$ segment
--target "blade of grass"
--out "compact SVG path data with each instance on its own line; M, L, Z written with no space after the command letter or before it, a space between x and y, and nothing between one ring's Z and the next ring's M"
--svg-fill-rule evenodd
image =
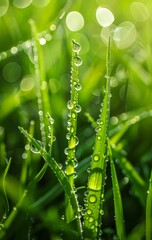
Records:
M108 142L108 149L110 161L111 170L112 178L113 193L114 199L114 204L115 216L116 226L117 234L119 238L125 240L126 238L125 233L124 218L123 213L123 209L121 195L118 181L117 174L115 169L115 165L114 165L112 153L109 141Z
M70 94L71 93L70 101L67 103L67 107L69 110L69 117L68 124L67 128L68 132L66 137L68 141L68 148L64 150L67 155L66 165L66 169L65 172L70 185L74 188L74 181L76 172L75 171L75 167L77 166L76 151L76 147L78 144L78 139L76 135L77 133L77 114L81 111L81 107L78 103L78 92L81 88L81 86L79 82L78 73L78 69L82 62L81 58L78 55L80 51L81 47L75 40L72 40L72 56L71 77L71 82L70 86L71 88ZM66 207L65 212L66 222L70 222L75 218L74 214L73 209L69 201L69 199L66 195Z
M4 195L4 199L5 211L5 215L7 218L7 216L9 212L9 203L6 190L6 177L10 167L11 161L11 157L8 162L6 167L2 176L2 190Z
M122 170L125 171L125 174L129 179L134 187L135 191L135 193L138 197L143 206L144 204L145 206L146 190L146 184L145 182L134 167L127 159L125 156L121 155L121 153L119 149L114 145L112 145L112 149L113 155L117 161L117 162Z
M37 150L43 158L47 163L52 170L56 176L61 185L69 199L73 208L74 213L76 217L80 239L82 238L82 228L81 224L79 208L77 199L74 188L70 185L68 180L64 172L61 168L59 164L53 159L39 143L38 141L37 141L31 136L21 127L19 127L20 130L27 138Z
M151 170L151 175L149 181L149 188L147 192L146 210L146 240L151 240L152 238L152 172Z
M37 92L38 104L38 109L40 124L41 135L42 141L46 147L47 149L48 147L48 138L47 138L49 133L48 132L47 121L46 117L47 113L51 113L51 109L49 101L48 90L47 82L45 78L44 62L43 58L42 51L39 41L38 33L34 22L32 19L28 21L31 27L32 34L33 40L32 38L33 47L35 74Z
M104 187L106 167L106 159L105 155L106 151L106 144L108 125L109 116L110 94L110 70L109 66L110 62L110 40L109 42L109 47L108 45L106 64L107 68L106 77L107 78L106 85L106 89L102 107L102 111L97 122L97 126L96 131L97 131L96 136L94 148L90 170L88 181L86 201L85 205L84 224L84 239L98 239L101 233L101 224L100 224L102 220L103 206L102 206L104 198Z

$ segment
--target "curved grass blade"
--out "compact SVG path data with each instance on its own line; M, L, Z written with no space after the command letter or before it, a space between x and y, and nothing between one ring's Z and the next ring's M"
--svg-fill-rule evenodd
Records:
M108 140L108 149L110 161L111 170L112 178L113 193L114 199L115 218L116 222L116 226L117 234L119 238L124 240L126 239L125 232L124 220L123 213L123 209L121 195L118 181L117 177L117 173L116 172L111 149L109 142Z
M110 93L110 76L109 69L110 55L109 57L110 51L110 41L108 47L106 63L107 67L107 74L106 89L102 107L102 111L97 122L97 126L96 131L97 131L96 136L94 148L90 170L88 181L86 201L85 205L84 224L84 239L98 239L100 235L101 231L100 232L101 227L100 225L102 218L103 208L102 210L102 205L104 198L104 187L106 167L106 160L105 156L106 150L106 145L108 125L109 115Z
M151 174L149 182L149 188L147 194L148 192L147 196L146 207L146 240L151 240L152 238L152 172L151 170Z
M75 167L77 166L76 151L76 146L78 145L78 141L79 141L76 135L77 133L77 114L81 111L81 107L78 103L78 92L81 88L81 86L79 82L78 73L78 69L82 62L81 58L78 55L81 49L81 46L74 40L72 40L72 54L71 79L71 83L70 85L71 89L70 93L71 93L70 101L67 103L67 107L69 110L69 117L67 129L68 131L66 137L68 141L68 148L65 149L65 153L67 156L66 164L66 168L65 172L70 185L74 188L74 181L76 172L75 171ZM65 212L66 222L70 222L75 218L72 206L71 205L67 196L66 199L66 207Z
M116 160L117 158L117 162L122 170L125 171L125 175L128 177L131 182L133 186L135 191L134 192L138 197L143 206L144 204L145 206L146 194L146 184L145 182L134 167L127 159L125 156L121 155L120 149L115 146L116 145L111 145L112 147L113 156L114 156Z
M43 158L47 163L52 170L56 176L61 185L64 190L66 194L69 198L69 200L73 208L74 213L76 217L78 228L80 239L82 238L82 229L80 217L80 213L77 199L74 188L70 185L68 180L64 172L59 165L46 151L36 140L32 137L21 127L19 127L20 130L27 138L37 150Z
M4 200L5 212L5 216L6 218L9 212L9 203L6 191L6 186L5 188L6 182L6 177L10 167L11 161L11 157L8 162L4 172L2 176L2 191L4 196Z

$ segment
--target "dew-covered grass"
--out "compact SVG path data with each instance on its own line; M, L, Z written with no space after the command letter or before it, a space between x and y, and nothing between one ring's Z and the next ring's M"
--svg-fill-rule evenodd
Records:
M40 1L36 0L12 1L3 0L0 4L0 80L1 84L0 95L0 239L6 240L13 239L49 239L53 240L66 239L82 239L86 240L109 239L131 240L138 239L152 240L152 178L151 163L152 159L151 136L152 99L151 90L152 80L151 55L151 44L152 38L150 29L152 8L150 0L145 3L136 1L119 3L119 8L117 1L87 1L62 1L52 0Z

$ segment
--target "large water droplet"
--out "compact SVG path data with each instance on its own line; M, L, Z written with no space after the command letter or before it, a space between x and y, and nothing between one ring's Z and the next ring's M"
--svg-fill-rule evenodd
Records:
M77 106L75 108L75 112L77 113L81 112L81 106L77 104Z
M97 199L98 198L94 195L91 195L89 198L90 203L95 203Z
M100 157L98 154L96 154L93 156L93 160L96 162L99 161Z
M78 43L74 40L72 40L73 46L73 51L78 53L81 49L81 47L79 43Z
M82 59L80 57L76 56L75 58L74 56L74 64L79 67L79 65L80 67L82 63Z
M30 149L33 153L38 154L40 153L39 149L38 151L36 147L35 149L35 147L31 142L30 147Z
M88 215L91 215L92 214L92 210L90 209L88 209L87 212Z

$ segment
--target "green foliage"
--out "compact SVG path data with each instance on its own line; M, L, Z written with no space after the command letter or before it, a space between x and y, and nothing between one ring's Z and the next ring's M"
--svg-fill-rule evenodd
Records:
M152 79L151 56L150 45L152 38L149 26L151 26L151 2L124 1L118 5L118 1L87 1L87 7L85 1L30 0L20 1L9 1L3 0L0 4L0 79L1 83L0 94L0 210L0 239L68 239L83 239L87 240L106 239L126 239L130 240L139 239L151 239L152 212L151 133L152 102L151 87ZM114 23L109 23L111 19L110 15L105 20L98 15L100 10L99 6L108 8L113 16ZM68 20L69 14L76 14L77 21Z

